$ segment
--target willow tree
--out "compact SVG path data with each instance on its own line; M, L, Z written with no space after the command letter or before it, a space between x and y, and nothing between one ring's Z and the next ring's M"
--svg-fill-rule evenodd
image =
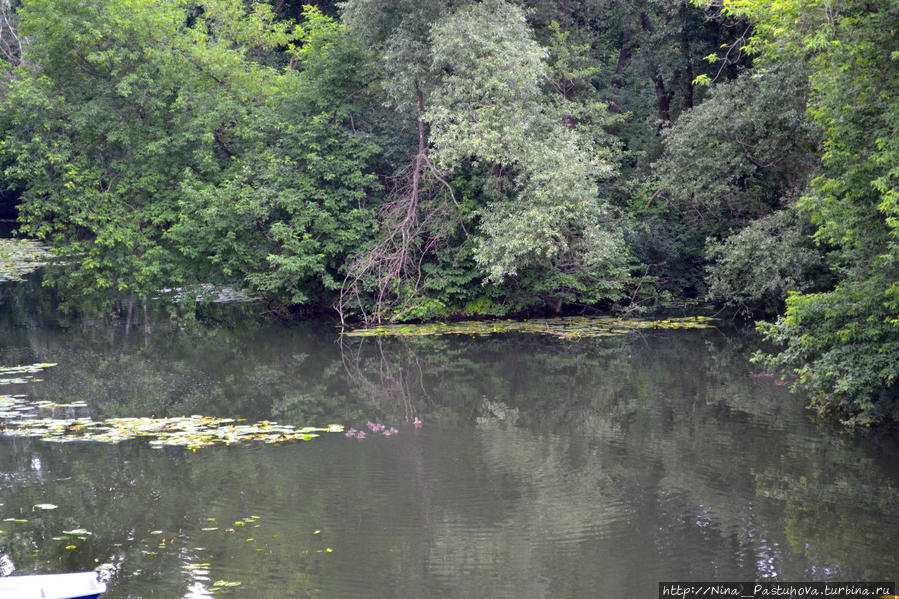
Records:
M347 289L357 297L366 280L375 289L374 318L408 316L406 306L427 284L428 270L422 267L452 239L459 243L459 251L469 251L478 275L494 289L524 284L536 299L557 307L563 302L578 301L593 303L619 297L627 271L627 256L615 215L601 196L597 182L615 173L614 149L581 132L570 116L578 111L552 85L547 64L548 52L536 41L521 9L502 0L446 6L426 1L399 13L396 22L384 16L386 10L366 2L347 3L344 16L349 28L382 43L387 96L398 111L415 119L415 150L382 217L381 242L359 257ZM460 189L468 192L464 203L456 194ZM602 107L592 117L602 121ZM385 313L387 304L395 311Z

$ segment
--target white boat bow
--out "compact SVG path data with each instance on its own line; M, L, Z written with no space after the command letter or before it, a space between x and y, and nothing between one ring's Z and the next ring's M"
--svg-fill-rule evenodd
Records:
M94 599L106 590L106 585L98 580L98 572L81 572L79 573L0 577L0 596L4 599Z

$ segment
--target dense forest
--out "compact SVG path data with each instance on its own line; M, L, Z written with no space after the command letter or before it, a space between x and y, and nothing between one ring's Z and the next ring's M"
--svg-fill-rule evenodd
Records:
M899 0L701 0L560 0L360 0L304 6L283 0L261 3L243 0L0 0L0 201L18 213L18 234L46 241L63 257L47 277L64 299L103 310L128 310L169 290L212 284L237 286L263 298L269 309L287 317L335 309L343 320L387 321L612 310L634 313L674 300L712 301L754 320L773 350L755 356L762 367L791 375L818 410L857 425L899 418Z

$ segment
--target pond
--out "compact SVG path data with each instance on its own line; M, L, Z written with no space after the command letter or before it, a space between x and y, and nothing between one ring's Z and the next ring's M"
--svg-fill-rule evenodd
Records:
M655 597L659 580L893 580L899 570L899 465L895 432L846 432L816 421L778 379L754 371L747 358L758 342L753 334L719 324L714 328L637 328L615 336L559 336L525 331L423 336L341 336L332 321L284 325L256 320L222 308L199 323L177 323L158 313L149 335L94 321L68 321L53 311L54 300L30 281L3 286L0 310L0 365L22 367L2 373L6 435L0 437L0 575L100 570L113 598L231 597L404 598L437 597ZM160 426L187 426L191 435L241 426L268 428L277 435L226 442L166 443L158 431L114 443L74 439L98 422L107 427L139 417ZM22 434L22 418L65 420L53 442ZM278 431L342 425L302 441Z

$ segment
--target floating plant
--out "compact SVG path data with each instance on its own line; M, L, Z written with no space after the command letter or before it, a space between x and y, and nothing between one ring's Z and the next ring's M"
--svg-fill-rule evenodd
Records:
M347 336L394 336L409 337L456 334L461 335L483 336L502 333L522 333L545 334L568 340L587 338L624 335L638 330L655 329L712 328L716 319L704 316L694 316L661 320L619 319L608 317L566 317L547 319L515 320L465 321L447 323L441 322L412 325L408 324L385 325L372 328L362 328L342 333Z
M311 427L296 428L267 421L244 425L237 419L199 416L185 417L155 418L112 418L101 420L86 418L61 419L47 418L18 418L0 422L0 435L23 437L37 437L44 441L61 443L79 441L114 443L139 438L148 438L151 447L178 446L194 450L215 445L228 445L252 443L263 443L272 444L312 439L322 432L342 432L342 425L331 425L325 428Z
M71 404L58 404L47 401L29 401L26 395L18 394L16 395L0 395L0 419L17 418L36 414L39 409L59 407L87 407L82 401ZM24 384L42 380L34 378L35 375L50 367L56 366L56 363L37 363L29 365L7 366L0 366L0 385L15 384ZM12 377L7 375L19 375Z
M381 423L375 423L370 421L366 423L370 433L366 433L365 430L357 430L353 428L348 429L344 435L350 438L363 439L370 435L373 436L378 434L389 437L395 435L400 431L394 427L388 427Z
M0 385L13 384L24 384L26 383L39 381L42 379L35 379L33 375L37 374L50 367L56 366L56 363L37 363L37 364L14 366L0 366ZM18 375L16 376L8 376L10 375Z
M52 256L50 250L43 244L37 241L22 239L0 239L0 281L19 281L27 274L48 263Z

